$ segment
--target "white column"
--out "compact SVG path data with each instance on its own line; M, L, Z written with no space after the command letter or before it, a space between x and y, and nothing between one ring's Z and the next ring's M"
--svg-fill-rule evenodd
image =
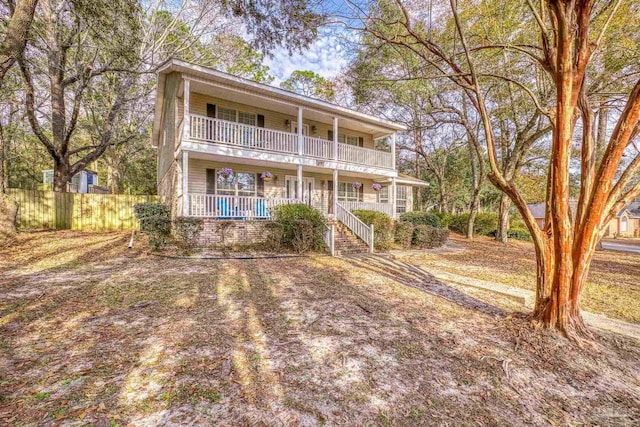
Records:
M333 150L334 158L337 162L339 154L338 147L338 118L334 116L333 121Z
M392 203L392 219L396 219L397 215L397 211L396 207L397 203L397 196L396 179L394 176L392 179L391 192L390 196Z
M190 138L190 79L184 79L183 110L184 117L183 122L184 123L183 128L183 140L188 141ZM182 143L182 141L179 142Z
M334 169L333 172L333 202L332 200L333 206L333 213L335 216L337 212L338 194L338 180L339 178L337 169Z
M299 155L303 155L303 143L304 145L303 137L303 109L302 107L298 107L297 127L298 131L298 153Z
M391 136L391 149L392 167L394 169L396 169L396 133L394 132Z
M297 166L297 184L298 200L302 202L304 201L303 198L303 184L302 165L300 164L298 165Z
M190 216L188 194L189 196L188 186L189 164L189 156L188 151L183 151L182 156L182 179L183 177L182 183L183 191L182 189L183 199L183 216Z

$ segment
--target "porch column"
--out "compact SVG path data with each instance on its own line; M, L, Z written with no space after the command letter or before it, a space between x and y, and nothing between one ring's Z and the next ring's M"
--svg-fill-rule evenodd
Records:
M303 139L303 109L302 107L298 107L297 127L298 133L298 153L299 155L303 155L304 140Z
M333 172L333 202L332 200L333 206L333 213L335 216L337 211L338 195L338 180L339 178L338 173L338 169L334 169Z
M338 117L334 117L333 120L333 152L334 158L337 162L339 156L338 135Z
M182 139L186 141L190 139L190 79L184 79L183 110L184 117L183 122L184 123L183 128L183 132ZM178 142L181 144L182 140Z
M396 133L394 132L391 136L391 153L392 163L391 167L396 170Z
M397 208L396 210L397 202L397 196L396 179L394 176L392 179L391 192L390 197L392 201L392 218L395 220L397 217Z
M183 206L183 216L190 216L188 195L189 194L188 190L189 160L189 156L188 151L183 151L182 156L182 184Z
M303 197L303 184L302 165L298 163L297 168L297 189L298 199L299 201L304 202Z

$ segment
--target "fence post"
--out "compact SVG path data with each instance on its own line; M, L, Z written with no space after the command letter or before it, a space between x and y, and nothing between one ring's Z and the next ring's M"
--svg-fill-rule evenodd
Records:
M374 253L374 226L372 223L370 226L370 239L369 246L370 244L369 251L370 253Z

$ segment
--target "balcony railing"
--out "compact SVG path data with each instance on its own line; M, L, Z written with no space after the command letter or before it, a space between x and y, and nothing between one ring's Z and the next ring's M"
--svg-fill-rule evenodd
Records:
M298 154L298 135L293 133L280 131L195 115L190 115L190 140L214 143L220 143L266 151L288 154ZM355 164L393 169L394 167L391 153L388 152L338 143L338 161ZM328 160L335 160L333 149L333 141L304 135L302 151L304 156Z
M285 204L298 203L297 199L255 197L251 196L232 196L201 194L188 193L185 216L204 217L208 217L220 219L235 219L239 220L262 219L267 219L272 218L274 207Z

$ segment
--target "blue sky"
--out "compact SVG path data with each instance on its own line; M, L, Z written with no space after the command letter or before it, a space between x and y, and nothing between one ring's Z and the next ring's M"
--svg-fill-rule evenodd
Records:
M347 53L343 37L340 32L323 29L320 32L318 37L306 51L289 56L287 49L283 48L279 48L274 51L272 58L265 58L265 62L270 68L270 74L276 78L272 84L278 86L282 80L286 80L293 71L298 70L310 70L315 72L326 78L331 78L336 76L347 63Z

